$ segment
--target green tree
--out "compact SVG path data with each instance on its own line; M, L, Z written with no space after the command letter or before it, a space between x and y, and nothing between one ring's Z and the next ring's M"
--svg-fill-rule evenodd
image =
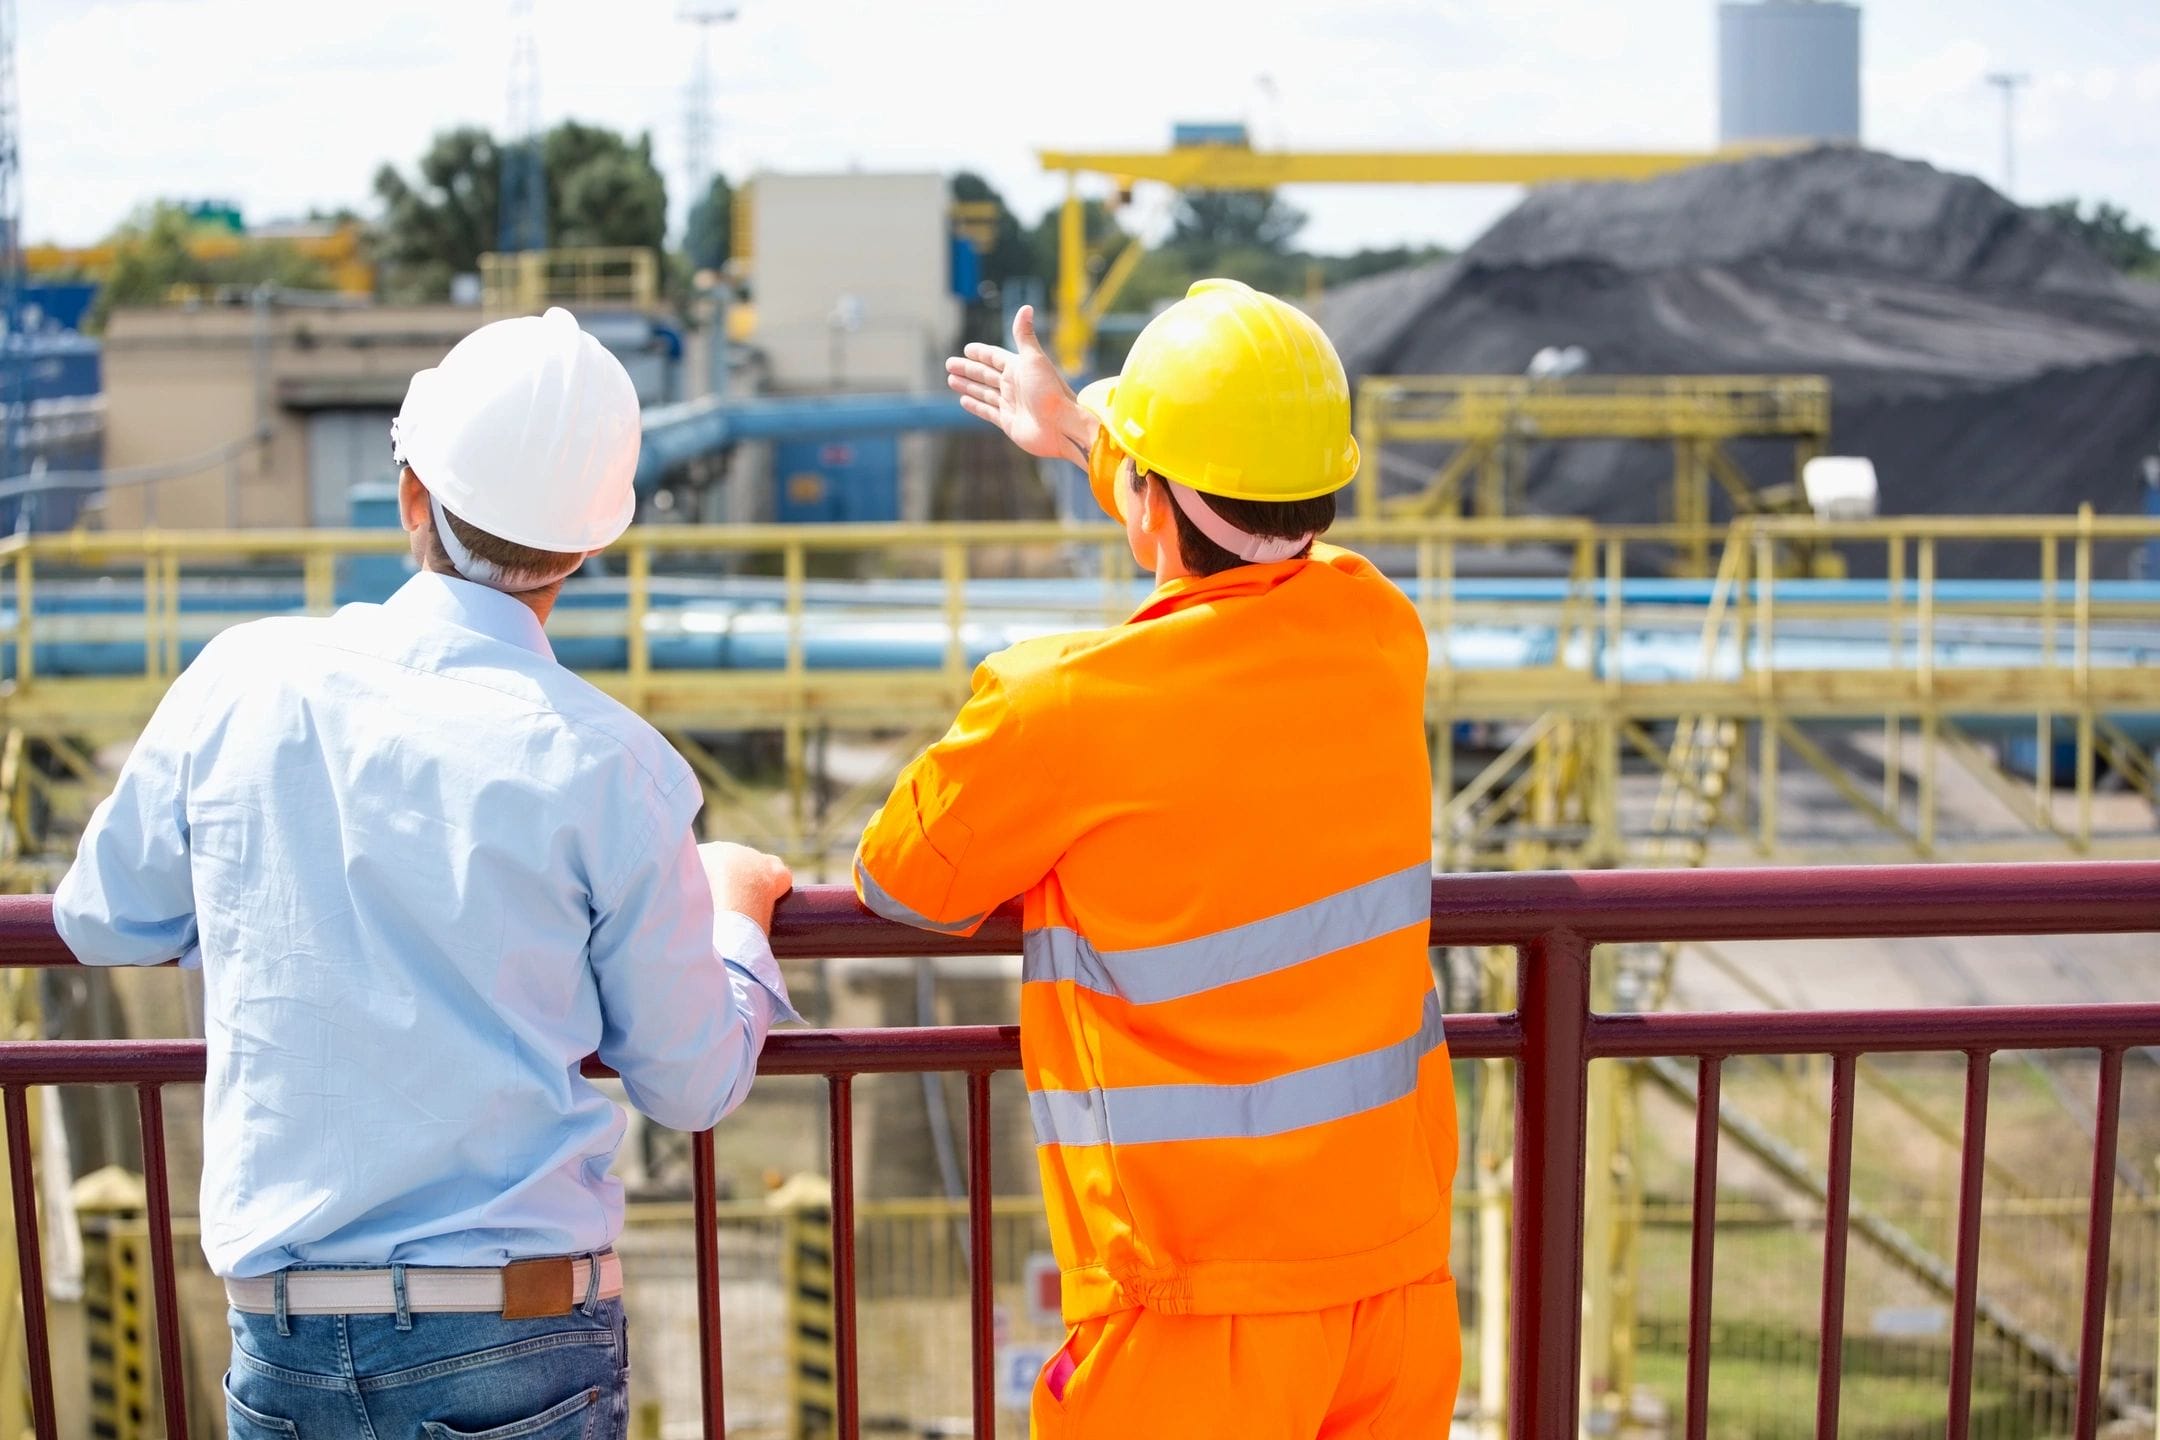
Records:
M684 251L693 270L715 270L725 265L732 254L733 189L725 176L715 174L705 196L693 205L687 221Z
M139 211L110 238L115 250L112 266L100 288L92 319L93 327L101 328L115 305L166 303L176 288L250 288L265 284L284 289L328 289L331 280L323 266L287 243L273 240L242 243L237 253L206 259L195 254L189 245L200 227L182 207L160 202Z
M1374 275L1423 265L1452 258L1454 252L1444 247L1428 245L1419 247L1403 246L1360 250L1347 255L1309 257L1320 266L1323 284L1331 287Z
M1289 254L1294 240L1306 222L1306 215L1268 190L1191 190L1180 193L1169 244L1200 259L1231 251L1248 251L1280 256Z
M2150 226L2133 218L2124 207L2105 201L2094 201L2086 208L2074 199L2066 199L2045 207L2045 212L2075 235L2115 268L2127 274L2160 274L2160 247Z
M383 207L380 250L387 294L406 299L445 299L454 275L476 272L480 256L494 249L499 235L502 146L485 128L462 127L437 134L410 176L387 164L376 175L375 192ZM666 188L652 160L649 134L631 141L611 130L566 120L542 137L541 150L548 191L550 245L663 246L666 227Z
M666 183L652 159L651 135L642 133L633 141L610 129L566 120L545 134L541 148L548 189L550 244L564 246L641 246L658 250L664 246L666 231Z
M420 159L411 180L387 163L378 171L373 188L384 209L379 252L385 271L384 290L399 299L447 299L452 276L476 272L480 255L494 249L499 225L501 157L496 141L486 129L467 126L437 134Z
M1083 204L1083 235L1090 255L1096 257L1095 268L1098 272L1126 241L1127 237L1111 209L1099 199L1084 199ZM1033 261L1031 273L1044 277L1054 295L1059 269L1061 206L1053 204L1026 234Z

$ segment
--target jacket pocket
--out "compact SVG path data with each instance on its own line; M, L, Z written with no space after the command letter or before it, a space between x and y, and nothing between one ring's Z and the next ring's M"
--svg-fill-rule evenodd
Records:
M227 1411L227 1440L299 1440L299 1432L295 1422L266 1415L241 1403L233 1394L231 1374L228 1370L223 1382L224 1395Z
M588 1440L603 1415L604 1391L598 1387L592 1387L546 1410L528 1418L480 1430L461 1430L439 1422L424 1422L422 1431L427 1440Z

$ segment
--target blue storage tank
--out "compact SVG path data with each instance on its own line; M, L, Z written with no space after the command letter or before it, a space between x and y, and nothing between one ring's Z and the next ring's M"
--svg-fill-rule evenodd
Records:
M774 475L778 490L774 514L781 523L831 522L889 522L899 520L898 437L891 434L867 434L840 440L779 442L774 445Z

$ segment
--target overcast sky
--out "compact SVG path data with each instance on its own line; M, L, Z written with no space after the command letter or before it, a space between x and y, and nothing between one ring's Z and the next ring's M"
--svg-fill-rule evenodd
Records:
M715 157L733 178L758 169L981 170L1028 219L1056 197L1033 159L1035 148L1157 148L1176 118L1246 118L1263 143L1314 148L1702 147L1715 141L1715 4L1709 0L1109 0L1063 6L972 0L739 0L740 18L713 32ZM436 129L463 122L503 127L510 39L504 0L19 0L25 227L33 240L92 241L150 198L232 197L255 222L341 205L372 208L371 177L384 160L408 166ZM2001 182L2001 109L1983 76L2003 67L2031 74L2018 122L2019 199L2106 195L2160 224L2160 5L2151 0L1871 0L1864 10L1864 127L1869 144ZM537 0L542 112L650 132L680 218L685 92L697 46L675 0ZM1321 251L1404 242L1464 243L1514 199L1505 189L1313 187L1290 196L1313 217L1304 242Z

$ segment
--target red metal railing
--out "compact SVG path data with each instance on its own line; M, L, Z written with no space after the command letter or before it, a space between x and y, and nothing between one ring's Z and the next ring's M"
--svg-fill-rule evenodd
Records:
M1514 946L1519 954L1517 1010L1449 1018L1453 1055L1518 1062L1509 1379L1511 1432L1544 1440L1574 1440L1577 1430L1587 1066L1594 1059L1681 1057L1699 1062L1684 1431L1693 1440L1705 1435L1721 1063L1740 1054L1824 1054L1833 1062L1816 1433L1837 1433L1857 1057L1870 1052L1964 1053L1967 1071L1959 1198L1947 1435L1965 1436L1971 1395L1989 1056L1999 1050L2096 1049L2100 1060L2074 1433L2089 1440L2100 1422L2102 1346L2123 1052L2160 1041L2160 1004L2014 1006L1890 1011L1598 1014L1591 1009L1591 947L1608 942L2081 934L2160 931L2160 863L1448 876L1434 881L1433 944ZM870 1073L953 1071L966 1075L974 1422L978 1437L994 1434L988 1077L1019 1062L1016 1028L957 1028L784 1032L770 1038L760 1073L823 1076L829 1085L839 1435L857 1437L852 1079ZM204 1079L204 1046L186 1041L42 1041L0 1044L0 1069L36 1435L57 1440L25 1092L33 1084L124 1084L136 1088L143 1134L161 1377L170 1436L187 1440L160 1087ZM843 888L817 886L784 902L773 935L782 957L1014 954L1020 941L1017 909L1007 906L966 941L903 928L868 915ZM712 1136L694 1136L696 1257L705 1435L724 1435L717 1228ZM0 967L74 964L53 931L46 899L0 897Z

